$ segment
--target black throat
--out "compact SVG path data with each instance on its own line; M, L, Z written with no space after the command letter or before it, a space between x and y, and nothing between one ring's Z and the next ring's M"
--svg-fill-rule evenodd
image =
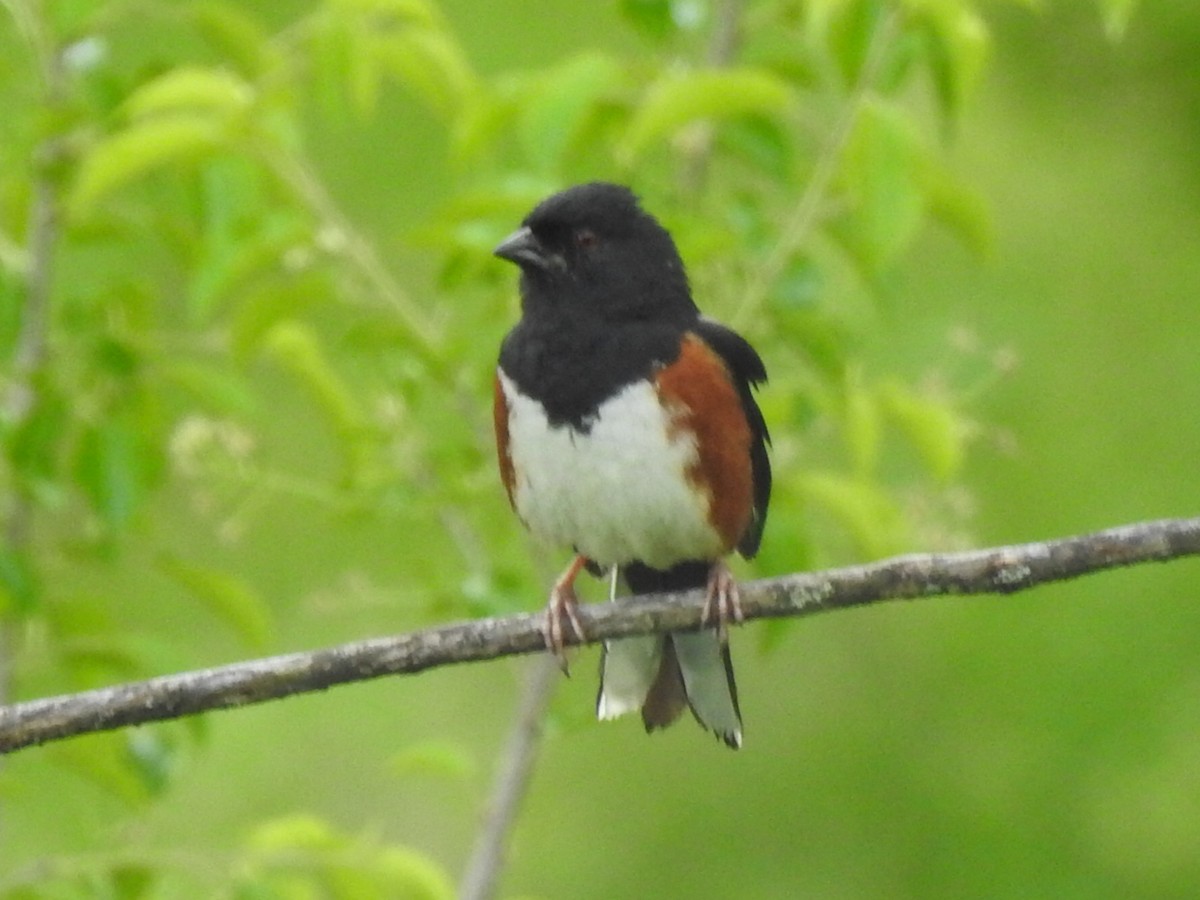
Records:
M541 402L551 426L567 426L586 435L594 424L598 407L626 386L653 373L679 357L682 336L691 323L687 321L636 321L615 323L577 315L542 313L524 317L509 333L502 344L499 362L502 370L526 396Z

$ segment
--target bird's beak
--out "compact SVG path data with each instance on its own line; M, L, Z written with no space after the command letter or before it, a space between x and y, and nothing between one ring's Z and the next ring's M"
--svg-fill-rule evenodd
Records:
M506 237L493 251L495 256L512 262L522 267L529 266L545 270L553 269L558 258L543 245L528 227L524 226Z

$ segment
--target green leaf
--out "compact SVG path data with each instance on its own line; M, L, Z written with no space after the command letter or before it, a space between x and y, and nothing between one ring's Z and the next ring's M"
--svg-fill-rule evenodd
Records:
M925 209L925 198L917 179L924 165L919 134L914 124L903 111L877 100L863 104L842 160L843 185L851 205L847 226L842 236L862 264L870 271L885 269L901 255L914 238Z
M109 419L87 429L82 437L76 463L77 476L94 509L110 528L120 529L128 525L142 499L151 476L149 466L139 433L122 419Z
M370 871L362 865L351 865L341 864L331 859L320 868L319 879L323 899L334 900L389 900L390 894L385 890L375 872Z
M178 113L140 121L102 140L84 155L77 176L68 196L68 210L73 217L85 217L108 195L151 172L169 165L194 160L210 153L222 145L228 135L228 125L217 117L192 113Z
M355 110L364 119L376 110L384 71L379 50L386 37L377 33L367 25L349 22L346 32L345 52L341 60L341 73L346 83L347 93Z
M344 83L352 104L362 114L374 111L385 74L392 74L443 117L457 113L476 86L476 79L465 55L431 5L413 0L334 0L328 15L321 16L313 33L312 50L322 72L316 86L323 91L323 104L334 114L344 105L327 86Z
M789 339L825 377L840 381L844 374L847 363L848 337L846 328L828 313L813 307L791 308L785 307L779 310L779 319L785 324Z
M523 146L530 159L543 168L550 168L561 162L589 116L593 114L596 102L623 84L623 73L617 62L611 57L592 51L569 59L565 64L548 70L537 82L537 88L520 106L519 131Z
M15 548L6 543L0 545L0 614L27 614L37 608L40 591L36 576L27 551Z
M126 635L110 629L104 632L63 634L58 641L58 649L64 669L69 672L74 685L90 688L98 687L118 681L132 679L146 672L134 641Z
M917 394L899 382L890 382L881 393L885 410L912 444L934 477L944 482L956 476L961 470L965 455L965 433L960 417L946 404Z
M30 254L27 248L2 229L0 229L0 274L6 274L16 277L22 277L29 271ZM4 334L10 325L9 317L15 312L14 306L7 306L4 320L0 329L0 334ZM4 279L0 279L0 287L7 287Z
M221 155L206 162L199 169L201 233L194 257L193 274L188 285L187 304L191 322L198 325L208 325L219 305L261 270L277 267L283 254L296 242L308 241L309 235L297 211L273 207L263 183L263 172L246 157Z
M241 6L219 0L207 0L192 8L198 32L215 48L222 59L232 60L244 74L257 75L276 64L274 47L267 33L253 17Z
M806 314L814 310L822 295L823 281L821 268L810 256L798 254L791 259L777 281L771 293L772 302L782 310L791 310Z
M313 329L291 319L275 325L263 343L275 360L303 386L322 412L326 414L334 429L343 461L343 486L350 488L361 487L365 480L378 474L375 458L377 432L373 431L353 392L327 358Z
M328 296L328 287L322 273L309 271L296 276L271 278L253 286L241 296L230 325L230 342L234 358L241 362L248 362L261 348L275 326L304 312Z
M120 733L110 733L89 735L69 741L57 743L48 749L50 758L57 764L62 765L112 796L131 806L142 803L148 799L149 795L145 784L130 766L125 739Z
M673 134L683 126L697 120L716 120L751 114L776 115L788 108L795 99L792 90L786 81L763 70L750 68L732 68L715 70L698 70L670 74L652 85L635 111L618 153L630 165L651 145Z
M8 456L20 477L26 482L37 479L51 480L55 478L62 453L62 443L70 418L70 409L59 388L48 379L40 379L35 392L35 404L8 439Z
M640 32L653 40L662 41L671 36L677 28L672 14L672 0L619 0L619 12Z
M287 320L274 325L264 343L275 359L307 389L310 395L330 418L339 432L358 432L364 427L365 418L352 392L329 362L314 331L308 326L294 320Z
M125 341L105 336L97 339L94 346L92 356L98 370L120 381L125 381L134 377L137 373L141 362L137 352L132 345Z
M450 780L465 780L476 772L476 764L470 754L459 744L446 741L429 741L411 745L392 758L391 767L394 772L405 777L416 775L441 777Z
M461 47L446 33L439 29L411 28L400 33L391 35L377 45L377 51L384 66L437 113L446 117L455 116L477 89L477 80Z
M208 116L234 117L245 113L255 102L255 90L249 83L233 73L225 70L182 65L142 85L129 96L123 105L124 112L133 120L190 112Z
M928 165L921 172L920 185L925 195L930 216L952 231L971 250L981 256L986 256L993 246L993 228L986 201L978 191L940 165Z
M355 43L356 37L352 30L350 21L344 16L330 14L315 18L310 28L308 52L313 70L312 87L322 111L331 118L338 118L343 114L346 106L345 90L347 75L356 57L362 54L363 48Z
M362 898L403 898L407 900L447 900L454 896L452 884L442 868L423 854L401 846L378 846L375 842L339 833L323 820L310 815L299 814L270 821L258 827L249 839L248 861L243 867L251 873L245 884L251 893L242 896L280 896L345 898L351 900Z
M1123 38L1129 22L1140 0L1100 0L1105 29L1109 39L1115 41Z
M434 6L425 0L332 0L330 5L341 14L346 14L374 22L377 27L393 27L404 24L415 24L429 27L437 24L437 17Z
M870 560L896 553L903 549L905 530L900 513L887 493L874 483L832 472L813 472L801 477L799 484L800 490L807 501L831 514L846 530L857 546L859 553Z
M277 270L285 254L292 248L304 246L309 236L308 223L297 216L281 211L263 216L255 221L253 230L248 231L238 222L223 223L226 228L217 232L218 225L206 230L203 258L199 260L195 276L189 287L189 310L196 323L208 323L223 300L227 300L256 277Z
M115 897L119 900L138 900L148 895L150 890L158 876L158 872L152 868L134 863L117 864L113 869L110 876L115 893Z
M131 769L137 774L150 795L160 795L169 784L175 761L174 749L161 736L158 730L142 728L123 732L126 741L127 755Z
M114 625L110 610L110 602L107 598L85 595L68 594L56 597L55 603L46 608L46 619L58 640L81 636L95 636L113 630Z
M205 363L180 360L166 362L162 367L162 374L185 390L197 401L211 411L222 414L250 415L255 409L254 397L245 379L223 367Z
M842 429L855 473L864 479L874 473L878 463L881 440L880 414L876 398L857 374L849 374L843 387Z
M326 822L311 814L294 814L270 820L258 826L251 835L248 842L249 846L256 854L271 855L296 849L312 852L337 849L344 843Z
M829 47L845 84L850 85L857 81L868 54L880 19L883 14L883 7L879 0L844 0L833 5L832 12L827 25Z
M521 110L520 91L505 83L500 91L489 91L486 85L468 100L455 118L450 135L453 155L458 162L472 162L492 149L511 133L516 115Z
M426 855L407 848L389 847L381 851L377 866L388 897L402 897L406 900L449 900L456 895L453 886L444 869Z
M944 113L953 121L959 118L967 101L979 82L986 62L989 48L989 38L986 25L977 12L967 5L958 3L923 3L916 18L928 37L929 50L926 55L933 77L934 84Z
M729 124L722 133L721 146L740 156L759 168L778 183L786 183L795 164L795 148L786 129L776 120L761 116L748 116Z
M222 621L229 626L254 650L263 650L268 646L274 629L272 613L258 593L244 580L228 572L186 561L174 555L162 554L156 560L157 567L166 575L186 589Z

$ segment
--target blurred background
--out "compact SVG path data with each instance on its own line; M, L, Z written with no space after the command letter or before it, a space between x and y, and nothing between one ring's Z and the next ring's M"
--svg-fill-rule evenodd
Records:
M951 3L745 3L733 52L713 38L722 4L592 4L295 2L233 5L78 3L47 15L15 2L1 25L8 116L0 193L9 250L26 243L29 196L57 190L67 211L55 264L50 362L31 382L40 393L37 435L9 410L8 548L3 559L10 698L25 698L536 606L561 558L529 548L494 476L488 406L496 346L516 316L515 275L486 252L543 193L597 176L631 182L678 236L703 310L742 329L762 351L773 380L763 391L779 478L761 558L738 571L761 577L891 554L1044 539L1200 509L1200 303L1200 11L1185 3ZM505 897L1188 897L1200 887L1200 565L1189 560L1104 574L1005 598L938 598L742 628L733 636L747 743L733 754L689 722L647 738L637 721L592 722L597 652L585 651L555 697L540 760L513 836ZM462 871L531 659L511 659L380 681L157 727L20 751L0 767L0 896L442 896ZM353 41L392 15L424 28L373 70ZM1 294L5 359L15 359L28 268L8 265ZM48 136L70 138L66 174L30 166ZM46 75L43 38L99 59ZM746 76L670 93L708 60ZM16 541L13 509L31 512L32 533ZM254 109L254 127L212 121ZM792 216L815 182L815 213Z

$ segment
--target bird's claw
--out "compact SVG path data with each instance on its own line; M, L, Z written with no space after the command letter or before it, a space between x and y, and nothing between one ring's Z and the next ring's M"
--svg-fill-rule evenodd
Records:
M731 621L740 625L744 620L737 583L727 565L722 561L717 561L711 568L707 582L705 603L702 613L701 622L704 627L714 627L722 646L728 642L728 626Z
M546 609L542 632L547 649L554 654L563 673L569 676L569 670L565 647L568 626L577 641L583 641L585 632L578 614L578 599L572 586L559 584L552 591Z

